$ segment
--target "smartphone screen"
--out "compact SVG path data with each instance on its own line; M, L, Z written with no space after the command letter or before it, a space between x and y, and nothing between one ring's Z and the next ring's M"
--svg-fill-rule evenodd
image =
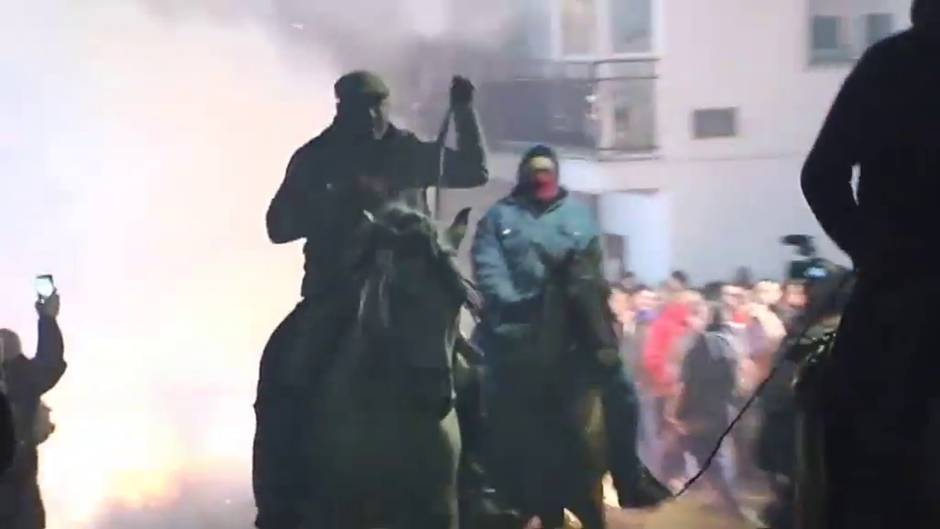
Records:
M52 275L41 275L36 278L35 284L37 293L41 299L47 299L55 293L55 287Z

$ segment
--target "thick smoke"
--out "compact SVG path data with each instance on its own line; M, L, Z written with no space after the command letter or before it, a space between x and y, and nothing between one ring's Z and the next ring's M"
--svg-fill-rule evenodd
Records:
M394 89L415 62L414 42L446 37L451 14L440 1L347 0L343 2L283 0L233 2L224 0L97 0L93 2L0 0L0 152L0 239L1 325L21 331L27 349L35 344L32 279L36 273L54 273L63 296L63 322L70 368L62 383L47 397L59 429L42 449L41 477L51 529L143 529L171 527L249 527L251 523L250 456L257 363L268 335L298 297L301 263L298 246L273 247L264 234L264 212L293 150L329 123L333 112L332 81L352 67L370 67L388 74ZM492 47L499 24L490 22L479 42ZM509 16L506 7L494 8L492 18Z
M52 272L63 294L63 316L70 370L49 398L58 430L42 450L42 480L51 528L168 527L163 521L104 524L118 513L179 511L223 514L226 499L234 506L250 502L249 469L253 417L251 411L258 358L266 337L297 297L300 265L298 247L273 248L266 240L262 216L292 150L329 122L332 111L331 83L340 70L325 57L310 54L303 72L292 66L268 31L248 18L229 25L195 17L170 22L125 1L69 2L64 0L5 6L0 39L6 52L0 61L2 133L0 147L2 236L3 325L21 330L28 348L35 340L31 277L36 273ZM215 496L187 494L187 483L224 484L225 495L217 505L194 505ZM212 526L205 520L179 527Z

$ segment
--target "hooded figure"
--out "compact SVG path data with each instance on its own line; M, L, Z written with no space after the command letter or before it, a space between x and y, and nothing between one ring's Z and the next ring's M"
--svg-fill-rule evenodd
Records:
M571 197L559 183L558 163L555 153L549 147L537 146L526 153L519 165L517 185L511 194L498 202L486 213L479 223L471 252L475 278L484 300L484 313L477 335L482 340L488 363L494 368L504 365L527 364L535 359L525 357L520 345L527 343L535 330L532 326L533 316L539 313L544 285L549 278L551 265L546 259L561 261L570 252L585 252L600 234L590 211Z
M563 325L544 324L543 315L565 312L545 305L559 302L558 298L546 295L547 285L557 280L554 275L574 254L596 264L592 275L603 277L599 229L590 210L571 196L560 184L559 164L555 152L547 146L536 146L526 153L519 164L516 187L510 195L496 203L479 222L471 254L476 282L484 300L482 316L474 337L486 356L488 395L497 394L520 381L538 377L542 366L554 364L567 351L554 340L564 334L556 328ZM635 389L620 360L613 316L606 303L607 293L596 298L605 301L597 307L576 307L585 318L583 340L571 346L584 351L572 357L594 359L603 373L600 379L608 438L611 470L623 507L643 507L657 504L669 496L668 491L656 481L638 459L636 440L638 413Z
M825 429L825 461L830 484L826 518L818 527L859 529L893 527L902 519L906 527L940 527L938 487L930 482L936 442L930 439L931 423L936 424L936 402L940 396L940 358L936 351L936 300L940 290L940 232L937 228L937 200L940 190L940 1L917 0L912 9L914 28L883 40L868 50L844 83L804 167L802 182L807 201L827 234L852 257L859 278L844 316L825 376L823 414ZM860 167L857 195L851 184L854 166Z

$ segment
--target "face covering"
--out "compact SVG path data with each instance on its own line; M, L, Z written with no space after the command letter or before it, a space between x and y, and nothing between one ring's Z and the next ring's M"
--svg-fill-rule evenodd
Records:
M532 179L534 192L534 196L541 202L549 202L557 197L559 191L559 187L557 177L554 173L547 171L539 171L533 175Z
M539 201L545 203L552 201L557 197L560 191L556 167L554 161L546 157L535 157L526 165L529 173L529 183L535 198Z

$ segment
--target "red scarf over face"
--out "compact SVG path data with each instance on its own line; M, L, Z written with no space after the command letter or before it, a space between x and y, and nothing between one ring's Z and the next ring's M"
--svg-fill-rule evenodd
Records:
M560 189L557 176L553 171L542 170L532 173L531 180L534 196L539 202L546 203L550 202L558 196Z
M537 156L529 160L525 168L526 174L527 186L535 199L543 204L547 204L557 198L560 192L558 173L555 161L548 157L544 156Z

